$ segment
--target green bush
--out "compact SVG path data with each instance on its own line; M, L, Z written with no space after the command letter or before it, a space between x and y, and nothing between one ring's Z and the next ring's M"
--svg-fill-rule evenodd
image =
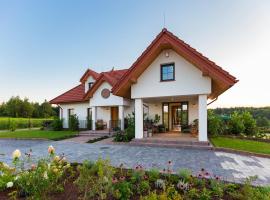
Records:
M63 119L58 118L54 118L54 120L53 120L51 125L53 130L56 131L61 131L63 128Z
M114 169L110 164L109 160L106 160L98 159L96 163L88 162L90 161L85 161L81 167L80 165L78 169L80 173L80 174L78 178L75 183L78 185L80 191L84 193L84 199L92 199L97 196L97 199L107 199L110 195L112 191L112 179L115 173Z
M123 200L127 200L130 199L130 198L132 194L131 184L130 183L125 181L120 181L122 182L119 182L115 184L114 183L113 190L113 194L114 198Z
M69 128L71 131L75 131L79 130L79 121L77 115L75 114L76 115L71 115L69 119Z
M237 134L243 133L243 132L245 129L244 123L243 122L242 117L238 112L234 112L231 116L231 117L228 123L229 132L232 134L239 135Z
M257 126L260 127L269 127L269 120L265 117L259 117L256 121Z
M149 181L152 182L156 182L160 177L160 173L158 169L151 169L151 171L150 169L148 173L147 173L149 177Z
M128 142L132 140L135 136L135 121L134 112L132 115L128 115L127 119L128 121L128 125L127 129L123 132L124 131L117 131L116 135L115 136L114 141L119 142Z
M208 130L209 134L213 135L217 135L225 133L224 132L224 128L225 124L222 119L211 110L209 110L208 113Z
M150 186L148 181L146 180L142 180L144 181L141 181L138 187L138 192L139 194L143 194L149 191L150 190Z
M244 128L244 133L247 135L255 135L257 131L256 122L255 120L250 113L245 111L246 112L242 113L242 118L245 129Z

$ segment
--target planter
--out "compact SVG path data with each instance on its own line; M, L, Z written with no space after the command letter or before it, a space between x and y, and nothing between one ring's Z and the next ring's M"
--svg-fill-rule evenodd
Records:
M148 137L152 137L152 132L148 132Z
M145 139L148 135L148 132L146 131L144 131L143 136Z

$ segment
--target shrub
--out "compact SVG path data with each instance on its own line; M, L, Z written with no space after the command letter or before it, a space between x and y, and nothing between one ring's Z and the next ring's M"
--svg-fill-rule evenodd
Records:
M63 119L58 118L54 118L54 120L53 120L51 125L53 130L56 131L61 131L63 128Z
M224 132L224 125L225 125L221 118L217 115L211 110L209 110L208 115L208 132L212 135L216 135L225 133Z
M80 174L78 178L75 182L78 186L80 191L84 193L84 199L91 199L95 197L98 197L98 199L107 199L107 197L111 194L112 188L112 179L115 172L113 167L110 164L109 160L106 160L98 159L96 163L92 163L88 161L84 161L83 165L78 167Z
M148 181L146 180L142 180L144 181L141 181L138 187L138 192L139 194L143 194L150 190L150 186Z
M231 116L231 117L228 123L230 133L233 134L237 134L235 135L242 133L245 129L244 123L243 122L242 117L238 112L234 112Z
M131 186L129 182L123 181L121 182L119 182L113 185L113 196L117 199L125 200L130 199L130 198L132 194Z
M192 174L191 170L187 169L180 169L178 174L179 174L180 179L182 179L184 181L188 181L190 178Z
M69 129L73 131L79 130L79 121L77 115L75 114L76 115L71 115L69 119Z
M269 120L265 117L259 117L256 121L257 126L260 127L269 127Z
M156 179L157 181L160 177L160 173L158 169L152 169L147 173L149 177L149 181L152 182L156 182Z
M134 112L132 115L128 115L127 119L128 121L128 126L126 130L124 132L119 130L119 132L118 130L115 136L114 141L119 142L128 142L132 140L135 136L135 121Z
M256 128L256 122L255 120L249 112L245 112L243 113L242 114L242 118L245 129L244 128L244 133L248 135L255 135L257 131Z

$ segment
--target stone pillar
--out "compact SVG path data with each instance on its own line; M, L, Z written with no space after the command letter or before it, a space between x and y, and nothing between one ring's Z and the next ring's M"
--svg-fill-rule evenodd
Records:
M141 99L135 99L135 137L136 139L140 139L143 138L143 100Z
M121 130L124 130L124 106L123 105L119 105L118 108L118 112L119 116L118 117L120 121L120 126Z
M199 123L198 127L199 131L199 141L208 141L207 134L207 95L200 95L199 94L198 105L199 113L198 111L199 117L198 121Z
M97 114L97 108L98 107L94 106L92 108L91 106L92 112L92 130L96 130L96 126Z

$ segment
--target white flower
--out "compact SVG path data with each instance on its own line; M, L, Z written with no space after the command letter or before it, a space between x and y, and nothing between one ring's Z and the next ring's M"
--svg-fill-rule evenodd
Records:
M13 182L9 182L6 184L7 188L9 188L13 187Z
M55 162L59 162L60 161L60 157L59 156L55 156L54 159Z
M51 144L48 148L48 153L50 154L54 154L55 150L53 146Z
M44 178L47 179L48 179L48 175L46 170L43 175Z
M16 149L12 154L13 159L17 159L21 157L21 153L20 150Z
M16 180L17 180L21 177L19 176L17 176L13 179Z

